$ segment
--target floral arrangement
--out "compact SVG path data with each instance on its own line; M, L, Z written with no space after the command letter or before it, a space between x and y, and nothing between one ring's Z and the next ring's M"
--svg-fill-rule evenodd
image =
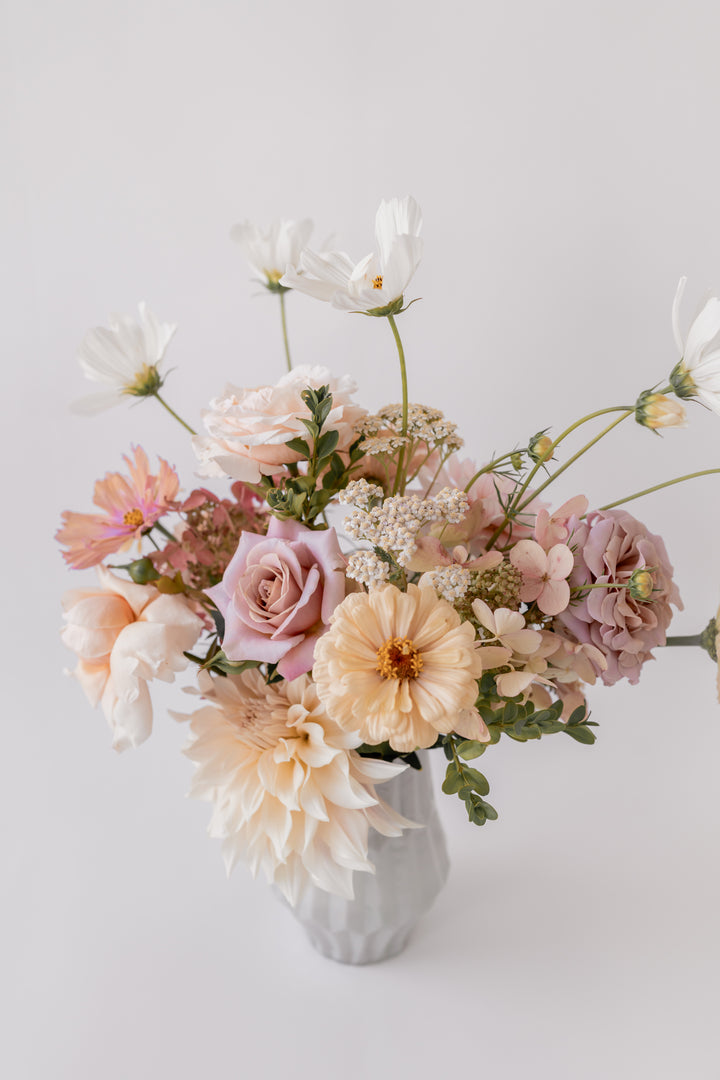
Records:
M84 374L104 389L77 405L90 413L130 399L155 398L189 431L203 483L227 482L221 493L200 485L183 495L176 470L137 446L94 487L95 513L65 512L57 538L72 569L95 569L95 582L65 594L63 641L79 657L74 673L91 704L102 706L117 751L139 746L152 732L151 683L192 668L197 674L186 752L197 767L190 793L213 804L210 834L221 839L228 872L239 858L277 884L292 904L307 883L346 897L353 896L353 873L373 871L367 854L370 829L392 837L413 826L382 800L382 784L408 767L420 767L417 750L438 747L448 760L442 791L462 798L472 823L496 819L484 773L470 765L503 737L521 742L561 733L584 745L596 740L585 691L595 683L635 682L658 646L692 642L717 659L718 620L692 640L666 637L674 609L683 606L663 540L623 507L647 492L691 477L674 478L596 509L580 492L557 508L545 500L547 490L584 452L629 418L653 432L687 425L685 400L720 411L720 299L708 299L683 337L679 317L684 278L675 297L673 324L679 357L665 384L640 392L634 405L599 408L553 437L547 429L479 466L461 455L462 439L438 409L411 403L397 318L410 307L405 296L422 254L421 211L412 197L381 202L375 224L376 250L356 263L342 252L310 249L311 222L280 221L265 232L247 223L232 231L266 290L278 296L288 371L274 384L246 389L229 384L201 413L203 433L197 435L164 399L165 356L175 330L140 304L139 321L124 315L88 333L78 355ZM355 383L322 367L291 367L284 302L290 290L388 322L399 354L401 401L370 414L355 401ZM561 464L560 446L582 426L603 416L610 422Z

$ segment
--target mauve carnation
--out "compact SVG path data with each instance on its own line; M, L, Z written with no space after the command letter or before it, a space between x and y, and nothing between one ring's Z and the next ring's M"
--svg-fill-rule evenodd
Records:
M345 563L334 529L312 530L294 520L282 521L272 518L266 535L242 532L240 541L220 583L206 591L225 619L223 650L231 661L252 660L276 664L278 672L289 681L312 669L315 643L326 629L333 611L345 596Z
M325 425L326 430L334 429L339 432L338 452L345 452L356 439L355 426L366 411L353 403L351 396L357 386L349 376L336 378L324 367L298 366L281 378L276 385L245 389L228 384L220 397L210 402L210 408L201 414L208 436L194 436L193 447L201 463L197 474L204 476L227 476L249 483L258 483L263 475L278 475L289 464L302 460L301 454L288 448L286 443L296 437L307 439L308 433L300 417L310 418L310 411L300 395L309 387L317 389L327 384L334 400Z
M625 510L592 511L583 522L572 518L569 523L570 544L576 551L575 568L570 580L572 586L596 583L627 584L635 570L651 569L654 588L652 598L645 602L633 598L628 588L591 589L581 601L572 605L558 617L580 642L595 645L606 657L608 666L601 676L605 684L612 685L622 678L628 678L631 684L637 684L643 662L652 658L652 649L665 645L667 628L672 618L671 603L682 609L679 592L672 579L673 569L661 538L648 532L645 526Z

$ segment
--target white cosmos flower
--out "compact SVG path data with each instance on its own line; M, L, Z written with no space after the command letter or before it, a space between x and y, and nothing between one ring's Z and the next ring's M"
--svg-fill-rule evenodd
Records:
M679 326L679 310L687 278L681 277L673 305L672 318L674 336L681 358L671 375L671 383L676 394L682 398L696 398L720 415L720 299L713 297L709 298L693 321L684 341Z
M263 284L271 291L281 291L280 279L288 265L296 266L312 232L313 222L309 218L299 222L281 219L274 222L266 229L249 222L243 222L232 227L230 235L233 240L239 244L252 268L260 275Z
M336 251L319 253L306 248L300 255L299 268L289 266L280 281L281 285L295 289L347 311L359 311L381 315L393 313L400 309L405 291L419 264L422 254L422 241L419 236L422 225L422 216L418 203L411 197L382 201L376 215L375 230L377 250L356 263L345 253Z
M135 321L131 315L110 315L110 328L96 327L87 332L78 352L77 359L86 377L93 382L104 384L109 388L73 403L73 411L92 414L114 406L128 396L141 397L156 393L164 382L158 369L163 360L166 349L176 329L176 325L161 323L142 301L139 305L140 321Z

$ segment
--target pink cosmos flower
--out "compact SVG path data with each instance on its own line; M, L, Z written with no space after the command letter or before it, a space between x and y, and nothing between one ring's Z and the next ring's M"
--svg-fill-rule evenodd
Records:
M539 609L545 614L555 616L566 609L570 600L570 587L566 579L571 574L574 564L572 551L564 544L556 544L546 553L535 540L521 540L514 547L509 554L510 562L523 574L523 583L520 593L520 599L525 602L535 601Z
M682 601L672 577L673 570L662 538L648 532L645 526L625 510L592 511L584 521L571 522L573 544L577 546L576 565L571 581L576 586L599 583L610 587L591 589L582 600L561 613L560 620L579 642L592 644L604 655L608 666L602 674L603 682L610 686L625 676L633 684L637 683L643 663L652 657L652 649L665 644L667 628L672 618L671 604L682 610ZM623 586L629 582L634 572L644 569L651 573L655 589L647 600L635 599L627 587L611 588L615 584Z
M129 469L129 477L119 473L109 473L95 484L93 502L105 512L101 514L84 514L67 511L62 514L63 525L56 534L56 539L68 549L62 554L67 563L76 569L89 568L102 562L105 557L127 547L169 510L174 509L173 502L179 489L179 479L174 469L160 457L157 475L150 474L148 458L143 449L138 446L133 447L134 462L126 455L122 456Z
M187 600L179 595L162 595L155 587L139 585L114 575L103 567L98 567L99 586L68 591L63 597L66 625L62 632L63 642L79 656L74 672L92 706L100 704L113 733L113 747L118 751L141 744L152 731L152 706L147 683L153 678L172 683L175 672L186 669L188 662L183 653L192 648L203 628L203 622L192 610Z
M282 521L272 518L266 535L244 532L220 583L206 591L225 618L224 651L231 661L253 660L277 664L279 673L289 681L312 669L315 643L326 630L332 613L345 596L345 562L334 529L312 530L294 520Z

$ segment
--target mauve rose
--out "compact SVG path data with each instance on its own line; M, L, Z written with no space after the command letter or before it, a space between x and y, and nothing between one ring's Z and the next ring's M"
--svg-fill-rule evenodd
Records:
M289 681L312 669L315 643L326 629L333 611L345 596L345 563L334 529L312 530L295 521L272 518L266 535L242 532L240 541L220 583L207 591L226 621L222 649L231 661L253 660L277 664L279 673Z
M574 586L595 583L628 583L635 570L650 569L655 589L650 600L645 602L632 598L629 589L591 589L582 601L573 604L557 617L581 642L596 645L607 659L608 667L600 676L610 686L625 676L633 685L638 681L642 664L652 657L652 649L665 644L667 628L672 618L671 603L682 610L679 592L672 579L673 569L661 538L648 532L645 526L625 510L592 511L583 522L571 517L568 524L570 536L568 542L576 551L575 568L569 582Z

